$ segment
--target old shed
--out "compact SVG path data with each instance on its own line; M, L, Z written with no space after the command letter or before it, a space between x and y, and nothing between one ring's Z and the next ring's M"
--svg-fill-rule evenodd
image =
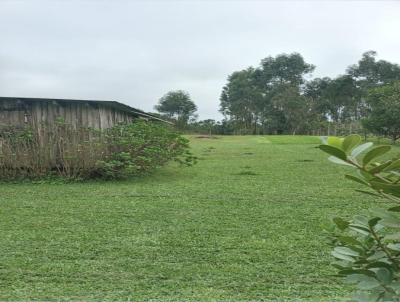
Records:
M101 130L109 128L118 123L125 122L129 122L136 118L140 118L154 120L160 120L159 118L135 108L129 106L115 101L81 100L63 99L39 98L0 97L0 126L11 126L24 127L28 126L34 129L39 129L43 126L50 126L60 120L76 129L88 127Z

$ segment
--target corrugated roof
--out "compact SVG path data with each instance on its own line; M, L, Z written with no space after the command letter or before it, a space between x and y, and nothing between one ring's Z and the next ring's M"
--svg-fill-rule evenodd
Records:
M17 97L0 97L0 101L3 100L13 100L17 101L19 100L23 101L42 102L47 102L51 101L71 103L72 102L84 103L88 102L98 104L105 105L108 107L116 109L137 116L142 116L154 120L156 120L171 124L171 123L153 115L145 112L141 110L137 109L116 101L96 100L86 100L70 99L48 98L39 98Z

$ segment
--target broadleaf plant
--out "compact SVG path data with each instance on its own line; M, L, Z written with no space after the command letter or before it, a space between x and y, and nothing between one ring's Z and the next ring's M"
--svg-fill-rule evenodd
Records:
M334 226L330 231L333 248L332 255L335 259L333 266L338 269L338 275L344 278L345 282L352 284L357 288L352 297L352 301L400 301L400 157L386 158L392 146L384 145L373 147L372 143L361 143L361 137L357 135L351 135L344 138L329 137L324 139L319 148L330 155L329 160L334 163L353 167L358 172L346 175L346 178L366 187L366 190L357 190L358 192L390 200L389 209L375 208L354 217L350 220L337 217L333 219Z

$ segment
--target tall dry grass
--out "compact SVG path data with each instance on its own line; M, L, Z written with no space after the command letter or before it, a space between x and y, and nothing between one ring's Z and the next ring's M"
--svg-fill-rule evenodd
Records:
M109 147L104 142L104 135L99 131L88 128L83 128L75 129L68 124L58 123L50 127L50 126L43 125L38 129L11 127L4 128L0 130L0 179L35 178L53 174L69 178L77 178L85 176L95 169L97 161L102 160L109 155Z

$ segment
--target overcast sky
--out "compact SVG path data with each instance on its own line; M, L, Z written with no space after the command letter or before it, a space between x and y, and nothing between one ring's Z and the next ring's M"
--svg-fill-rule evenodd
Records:
M334 76L344 72L346 67L358 61L362 53L368 50L377 50L379 58L400 63L400 2L324 1L258 1L78 1L12 1L0 0L0 96L40 97L115 100L150 112L161 96L169 90L183 89L189 92L199 109L200 118L222 118L218 112L220 91L228 75L234 71L258 65L262 58L281 53L300 52L307 61L317 66L313 76Z

